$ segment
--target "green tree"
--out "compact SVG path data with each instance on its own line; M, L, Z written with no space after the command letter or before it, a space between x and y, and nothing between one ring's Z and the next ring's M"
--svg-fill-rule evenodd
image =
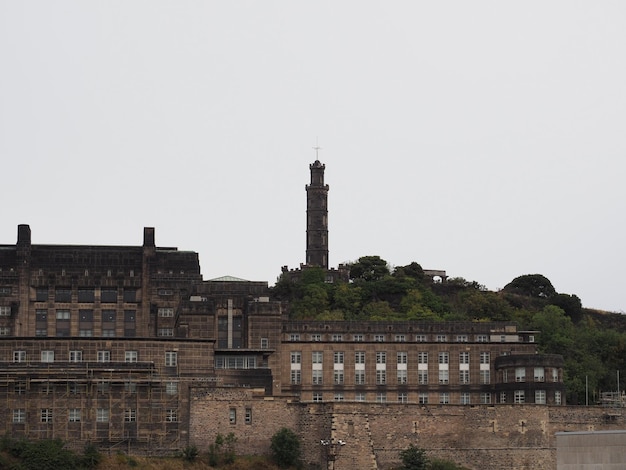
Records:
M388 263L383 259L378 256L364 256L359 258L357 262L353 263L350 267L350 278L354 280L359 280L368 281L379 280L390 274Z
M301 446L299 437L294 432L287 428L282 428L272 436L270 449L274 460L279 467L283 468L287 468L291 466L297 465L300 460L301 452Z
M412 444L408 448L401 451L400 454L400 458L403 464L400 470L427 470L429 462L424 450L417 447Z
M582 319L582 304L580 298L575 295L571 295L559 293L560 294L556 294L550 298L550 304L555 305L562 309L565 313L568 316L576 323Z
M549 299L557 293L549 279L540 274L529 274L520 276L514 279L502 289L503 291L520 295L545 299Z
M410 277L420 282L424 279L424 272L420 264L413 262L408 265L404 266L398 266L395 268L393 273L394 277Z

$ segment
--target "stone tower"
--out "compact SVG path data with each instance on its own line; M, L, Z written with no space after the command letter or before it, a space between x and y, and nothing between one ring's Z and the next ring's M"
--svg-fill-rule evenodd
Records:
M306 242L306 265L321 267L327 270L329 265L328 256L329 252L328 247L328 214L327 205L329 186L324 184L324 175L325 165L316 160L310 167L311 177L311 183L305 187L307 194L307 219Z

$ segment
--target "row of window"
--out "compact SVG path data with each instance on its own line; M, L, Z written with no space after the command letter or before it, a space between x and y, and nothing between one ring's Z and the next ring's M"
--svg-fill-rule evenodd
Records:
M56 385L57 392L65 392L71 395L76 395L87 392L86 384L77 382L69 382L66 384L60 385ZM108 395L111 391L111 383L107 381L99 381L97 384L97 393L101 395ZM25 395L29 390L27 382L15 382L13 390L16 395ZM178 394L178 382L166 382L164 390L166 394L172 396ZM51 383L42 383L38 391L44 394L52 394L55 390L55 385ZM123 383L125 393L136 393L137 389L137 383L129 380ZM31 383L30 390L33 393L33 386Z
M324 356L324 351L311 351L311 360L312 364L323 364ZM437 352L437 359L439 364L450 364L450 352ZM396 352L396 364L408 364L409 352ZM417 364L429 364L429 352L421 351L417 353ZM354 356L354 364L365 364L366 351L355 351ZM339 351L332 352L334 364L344 364L345 356L345 352ZM387 364L387 352L383 351L375 352L376 364ZM302 352L294 350L291 354L291 364L300 364L302 361ZM470 364L470 352L459 352L459 364ZM490 352L479 352L479 364L490 364Z
M118 289L110 289L104 288L100 289L92 288L78 288L76 294L77 303L92 303L98 300L102 303L117 303L120 298ZM72 288L66 287L58 287L54 289L52 299L56 302L72 302L72 296L73 292ZM36 288L35 299L36 302L47 302L51 300L50 291L47 287ZM137 289L122 289L121 298L124 302L133 303L137 302Z
M533 382L542 382L546 381L545 367L533 367ZM516 367L515 370L515 382L526 382L527 373L527 369L524 367ZM507 383L510 381L512 373L507 369L502 370L502 382ZM551 368L552 375L551 376L552 382L559 382L559 372L557 368Z
M229 422L232 426L233 425L237 424L237 409L235 408L229 408ZM244 413L244 423L250 425L248 424L252 424L252 408L246 407Z
M451 404L450 397L450 393L446 392L437 393L421 392L418 395L418 404ZM546 404L546 390L537 390L534 392L535 404ZM526 402L525 390L515 390L514 395L514 404L522 404ZM468 392L462 392L459 396L458 404L463 405L468 405L472 404L471 396L473 395ZM479 404L492 404L492 396L490 392L479 393ZM387 392L377 392L375 398L376 403L388 403L388 396ZM395 401L398 403L409 403L409 395L405 392L398 392ZM353 400L359 402L366 402L366 392L355 392ZM322 402L329 397L325 397L324 393L316 392L312 396L313 402ZM332 395L334 401L344 401L346 398L344 392L335 392ZM561 406L562 400L562 396L560 391L554 391L554 403ZM507 396L506 392L501 392L499 403L507 403ZM436 401L431 402L431 398L435 398Z
M55 362L55 350L42 350L40 353L40 362L50 363ZM173 351L165 351L165 366L177 366L177 352ZM124 352L124 362L129 363L137 363L139 356L137 350L129 350ZM68 356L68 362L83 362L83 350L70 350ZM111 351L107 350L98 350L96 358L97 362L105 363L111 361ZM13 362L19 363L28 361L27 352L23 350L13 351Z
M83 418L83 410L79 408L72 408L67 411L67 418L68 422L81 422ZM27 419L27 414L26 409L12 409L12 419L13 423L25 423ZM40 411L40 423L52 423L54 419L54 413L52 408L42 408ZM96 422L103 423L108 423L110 419L110 410L107 408L98 408L96 411ZM165 409L163 417L165 422L178 422L178 409ZM124 409L124 422L137 422L137 409Z
M504 342L511 341L511 335L491 335L483 334L471 335L463 334L453 335L439 334L435 335L421 334L412 335L402 334L354 334L350 335L338 334L328 334L314 333L307 336L309 341L323 341L329 339L334 342L350 341L359 342L367 341L382 342L390 341L399 342L415 341L416 342L427 342L431 341L438 342L468 342L473 338L473 342ZM289 335L289 341L295 342L308 339L300 334L294 333ZM520 342L524 341L523 336L517 336L516 340ZM534 336L528 336L528 342L534 342Z
M409 383L409 375L407 369L396 369L396 384L403 385ZM375 381L376 385L387 385L387 370L378 368L375 372ZM367 385L365 370L354 369L354 385ZM314 385L323 385L323 371L318 369L311 370L311 383ZM420 385L429 385L429 374L428 370L417 370L417 383ZM444 385L449 384L449 370L441 368L438 372L437 383ZM291 385L300 385L302 380L302 372L298 369L292 369L290 375ZM345 375L343 370L333 370L333 385L344 385ZM490 384L491 375L489 370L479 370L479 384ZM459 370L459 384L470 384L470 377L469 370Z

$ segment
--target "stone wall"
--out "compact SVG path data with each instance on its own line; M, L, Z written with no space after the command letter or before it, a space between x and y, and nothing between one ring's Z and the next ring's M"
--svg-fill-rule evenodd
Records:
M452 460L471 469L492 470L553 470L556 465L556 432L624 429L625 421L623 414L608 412L606 408L529 405L424 406L413 404L384 404L337 402L323 403L299 403L277 397L266 397L254 390L219 388L210 389L196 388L191 392L190 443L205 451L218 433L236 433L238 454L268 454L271 436L282 427L290 428L302 438L305 461L313 468L326 468L327 459L334 460L334 469L390 469L399 464L399 452L412 444L427 450L428 455ZM322 438L346 442L344 446L321 446ZM243 419L246 407L251 411L251 423L246 423ZM236 410L237 419L235 423L228 421L231 408Z

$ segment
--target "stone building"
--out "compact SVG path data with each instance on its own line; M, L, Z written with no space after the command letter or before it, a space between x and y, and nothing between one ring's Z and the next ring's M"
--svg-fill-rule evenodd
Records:
M423 406L432 405L564 405L563 358L536 354L536 332L519 331L513 323L326 322L289 320L286 303L271 300L267 282L253 282L230 277L203 280L197 253L156 245L154 228L145 228L141 246L88 246L32 244L30 226L19 225L16 244L0 245L0 413L4 433L31 438L58 437L77 445L92 441L103 447L167 452L195 441L190 434L204 427L200 405L209 407L215 423L252 424L254 415L260 442L269 439L256 411L297 404L299 417L305 407L314 407L317 421L324 422L323 405L349 402L357 406L394 404ZM328 282L347 281L347 267L328 268L327 186L324 182L324 166L318 161L311 165L311 184L307 186L307 262L300 269L283 271L296 278L309 266L326 269ZM224 389L235 396L249 396L237 406L212 406L199 397L224 397ZM432 272L444 280L445 271ZM299 431L306 437L306 424Z

